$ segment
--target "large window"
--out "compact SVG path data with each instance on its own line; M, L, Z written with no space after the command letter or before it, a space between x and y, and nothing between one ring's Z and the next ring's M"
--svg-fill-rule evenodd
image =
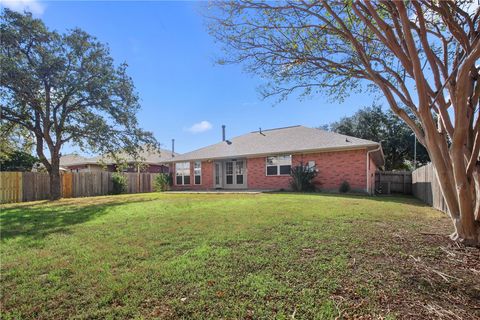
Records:
M198 185L201 184L201 163L200 161L196 161L194 164L194 184Z
M289 175L291 171L291 167L292 159L291 155L282 155L280 156L270 156L266 158L266 175L268 176L285 175Z
M176 176L176 184L179 185L186 185L190 184L190 163L188 162L180 162L175 164Z

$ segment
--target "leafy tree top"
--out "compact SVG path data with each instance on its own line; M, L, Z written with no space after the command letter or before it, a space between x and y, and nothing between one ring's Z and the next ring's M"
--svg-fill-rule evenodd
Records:
M48 29L41 20L33 18L30 13L22 14L5 9L0 16L0 32L2 36L0 52L0 95L1 117L3 122L14 123L30 131L35 137L38 156L49 172L52 165L57 166L61 147L66 143L97 153L107 153L116 154L119 150L133 154L137 154L138 145L156 146L156 142L152 134L139 129L136 114L140 108L138 96L131 78L126 74L127 66L124 62L117 67L110 55L108 47L89 34L79 29L73 29L63 34ZM50 157L45 156L44 151L50 150Z

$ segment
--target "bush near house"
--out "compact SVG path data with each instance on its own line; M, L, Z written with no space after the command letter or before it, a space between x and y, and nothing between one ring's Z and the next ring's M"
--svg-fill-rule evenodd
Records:
M160 192L168 191L173 184L173 178L172 174L164 173L160 173L162 174L157 175L154 180L154 190Z
M318 173L315 166L311 167L307 166L302 163L291 168L291 174L290 172L291 179L290 183L293 190L298 192L315 191L316 188L314 182L313 184L313 180L317 175Z
M115 173L113 174L112 175L112 179L113 187L112 194L116 195L117 194L121 194L127 191L128 183L126 176L125 176L120 173Z
M350 191L351 189L349 182L345 180L345 181L342 182L339 188L339 192L342 193L346 193Z

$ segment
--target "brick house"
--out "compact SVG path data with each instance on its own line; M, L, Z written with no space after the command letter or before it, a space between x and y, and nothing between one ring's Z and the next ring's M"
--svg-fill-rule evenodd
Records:
M169 173L169 168L167 162L173 158L172 155L175 156L180 154L167 150L161 149L156 152L149 152L145 151L140 153L141 160L139 164L128 156L124 156L128 166L122 171L127 172L134 172L165 173ZM114 160L99 156L89 158L74 154L71 154L60 157L60 166L63 171L76 172L108 171L112 172L116 171L117 168Z
M225 130L223 126L223 141L219 143L177 156L170 161L174 180L174 190L183 190L247 189L258 190L271 190L290 189L290 173L291 167L301 164L316 167L318 174L314 182L321 190L337 191L342 182L347 181L350 185L353 192L372 193L374 188L374 175L377 168L384 165L383 151L379 143L322 130L298 126L292 126L283 128L257 131L236 137L230 140L225 140Z

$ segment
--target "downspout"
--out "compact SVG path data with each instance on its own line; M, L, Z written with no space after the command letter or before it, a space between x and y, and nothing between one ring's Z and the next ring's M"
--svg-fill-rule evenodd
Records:
M367 193L370 194L371 194L370 189L370 181L369 167L370 153L376 152L381 150L381 144L378 144L378 147L375 149L368 151L367 150L367 155L366 160L367 160L366 164L366 168L367 186Z

